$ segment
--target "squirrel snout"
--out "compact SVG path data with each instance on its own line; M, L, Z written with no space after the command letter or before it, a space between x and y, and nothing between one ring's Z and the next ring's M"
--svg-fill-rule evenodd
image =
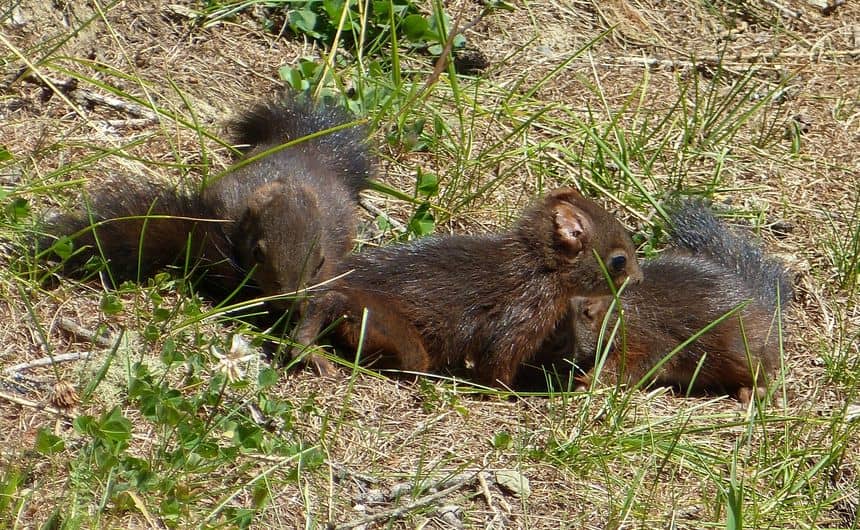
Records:
M628 280L629 284L633 285L641 283L644 279L644 275L641 269L638 264L634 262L633 270L628 270Z

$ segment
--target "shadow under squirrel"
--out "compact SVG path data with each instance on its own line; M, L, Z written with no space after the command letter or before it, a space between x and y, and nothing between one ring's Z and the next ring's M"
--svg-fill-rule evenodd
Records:
M200 289L221 300L249 279L242 297L290 293L306 286L311 280L328 277L339 259L351 250L355 233L355 212L359 191L366 187L373 160L367 149L365 128L354 126L308 139L253 160L206 185L200 193L183 193L166 185L127 179L89 193L88 205L83 211L50 217L42 230L49 235L39 245L46 249L58 236L71 236L78 251L62 265L66 271L80 269L92 256L104 256L113 283L143 278L168 265L187 263L194 268ZM247 145L245 159L284 144L350 122L340 109L312 103L290 92L277 102L259 104L231 124L239 144Z
M363 309L367 308L368 318L362 349L365 360L380 357L395 361L401 370L419 372L435 371L447 366L458 368L469 362L473 364L474 381L491 386L510 386L521 362L531 357L566 314L571 296L607 294L611 292L595 254L604 262L615 285L621 285L628 276L634 284L642 278L630 238L620 223L602 208L570 188L560 188L548 194L527 210L511 230L499 234L439 236L353 254L339 264L337 272L345 274L311 297L295 338L300 344L313 345L322 329L332 325L331 336L335 344L356 352L360 341ZM311 353L310 360L322 374L331 374L335 368L325 359Z
M789 275L781 263L765 256L749 235L735 233L716 217L711 210L699 202L685 202L670 214L671 248L655 259L642 262L644 281L625 289L620 298L623 309L623 322L601 371L601 379L608 382L636 383L678 346L728 313L736 311L665 361L649 382L694 392L717 391L732 393L742 402L749 402L753 392L763 397L768 379L778 368L779 354L778 319L793 293ZM612 302L612 297L577 297L572 298L570 318L563 323L549 352L541 352L541 358L573 355L577 363L593 363L598 350L600 330ZM605 329L608 337L618 317L614 308ZM578 380L586 385L593 376L593 370Z

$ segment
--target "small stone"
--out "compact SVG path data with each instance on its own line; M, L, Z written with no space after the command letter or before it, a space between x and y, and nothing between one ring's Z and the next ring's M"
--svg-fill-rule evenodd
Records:
M437 509L437 513L440 519L444 521L448 528L452 528L459 529L464 527L462 522L463 510L460 506L454 505L445 505Z
M495 478L498 485L503 489L520 498L528 498L531 493L528 479L517 471L509 470L500 470L495 473Z

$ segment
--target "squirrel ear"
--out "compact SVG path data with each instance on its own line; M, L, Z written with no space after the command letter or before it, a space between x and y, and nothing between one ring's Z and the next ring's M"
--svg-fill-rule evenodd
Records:
M555 230L555 234L558 242L569 250L571 256L575 256L584 249L590 237L591 229L591 224L587 215L580 209L568 203L560 203L553 209L553 219Z

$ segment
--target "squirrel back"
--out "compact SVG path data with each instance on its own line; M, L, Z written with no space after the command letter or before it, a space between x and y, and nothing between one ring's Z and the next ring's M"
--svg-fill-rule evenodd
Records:
M345 259L336 272L345 274L308 301L307 315L298 329L296 340L301 344L312 344L320 331L332 325L334 342L354 352L364 336L362 355L396 359L401 370L423 372L474 364L473 378L486 386L510 386L522 361L531 357L566 313L570 296L606 294L611 292L595 254L600 256L617 286L629 276L632 282L642 279L631 240L621 224L602 208L569 187L550 192L524 213L513 229L495 234L427 237L410 243L368 250ZM361 328L363 309L369 313L366 334ZM318 359L311 359L322 372L329 372Z

